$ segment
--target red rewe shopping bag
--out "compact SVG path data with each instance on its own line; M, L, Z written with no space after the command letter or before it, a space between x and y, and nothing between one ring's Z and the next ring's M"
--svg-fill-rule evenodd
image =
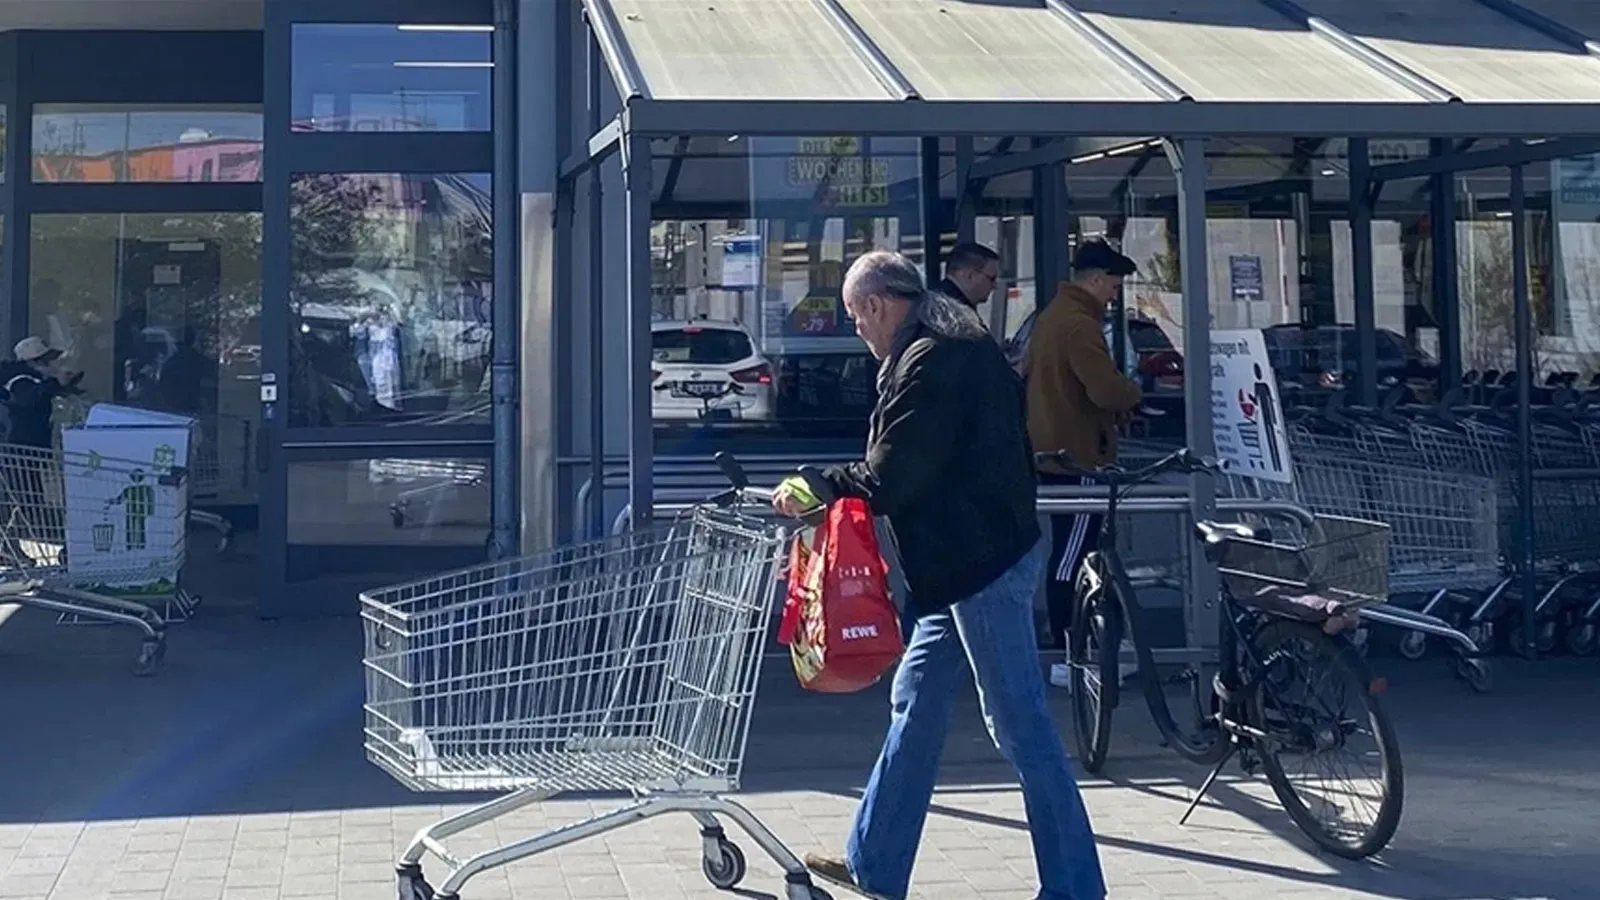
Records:
M852 498L830 504L822 524L817 527L809 547L804 535L796 537L791 554L788 590L778 640L789 646L794 669L803 687L821 693L848 693L862 690L876 683L897 661L903 649L898 616L890 597L887 566L880 553L873 520L866 502Z

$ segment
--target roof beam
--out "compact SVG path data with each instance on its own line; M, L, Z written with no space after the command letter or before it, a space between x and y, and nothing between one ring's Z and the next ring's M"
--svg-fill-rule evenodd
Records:
M1084 14L1071 6L1064 0L1045 0L1045 5L1079 35L1092 43L1122 68L1163 99L1173 102L1192 101L1193 97L1189 93L1094 23Z
M576 176L601 163L611 155L620 149L624 133L624 126L620 114L604 125L588 139L586 151L569 158L562 163L560 177L564 179Z
M1556 40L1585 51L1592 56L1600 57L1600 43L1573 28L1522 5L1514 0L1475 0L1480 4L1522 25Z
M1349 56L1389 79L1433 102L1461 102L1460 98L1452 92L1324 19L1311 13L1291 0L1260 0L1265 6L1294 21L1323 38Z
M630 131L668 138L683 134L770 136L825 134L867 134L886 137L984 137L999 134L1034 134L1046 137L1099 137L1125 135L1283 137L1316 134L1354 134L1371 138L1423 138L1464 136L1521 139L1531 134L1600 138L1600 103L1543 103L1321 102L1245 102L1213 101L1189 103L1020 100L928 101L872 100L857 101L685 99L681 100L636 100L628 107L627 124Z
M901 100L919 99L920 95L912 84L837 0L813 0L813 2L844 36L854 52L872 72L875 78L886 91Z
M1600 138L1565 138L1533 144L1519 143L1486 150L1457 153L1371 167L1370 176L1375 180L1388 181L1489 168L1516 166L1568 157L1600 153Z
M645 79L634 55L623 37L620 22L610 0L582 0L586 20L597 41L620 94L624 105L635 99L650 99Z

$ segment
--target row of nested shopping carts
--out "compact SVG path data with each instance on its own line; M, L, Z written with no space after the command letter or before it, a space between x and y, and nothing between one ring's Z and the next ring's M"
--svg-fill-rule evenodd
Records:
M1520 519L1518 502L1522 460L1515 409L1505 401L1484 405L1457 391L1430 405L1401 403L1405 393L1397 387L1375 408L1348 407L1337 392L1318 405L1285 410L1294 472L1293 499L1312 510L1374 519L1391 524L1391 591L1395 602L1452 624L1484 652L1593 654L1600 628L1600 409L1575 390L1547 392L1533 414L1531 530ZM1427 634L1407 632L1395 647L1404 657L1418 660L1430 650ZM1536 589L1529 596L1516 560L1530 547ZM1481 667L1464 666L1461 673L1470 680L1487 675ZM1528 646L1526 620L1533 618L1534 644Z
M0 444L0 604L35 608L55 613L57 625L120 625L135 629L141 640L132 671L137 675L153 675L165 658L168 626L191 619L202 599L185 585L190 528L214 531L219 556L229 550L233 528L227 517L194 507L195 502L227 497L248 490L253 469L232 443L247 449L253 446L244 420L216 419L201 422L186 466L169 466L66 450L59 439L52 448Z

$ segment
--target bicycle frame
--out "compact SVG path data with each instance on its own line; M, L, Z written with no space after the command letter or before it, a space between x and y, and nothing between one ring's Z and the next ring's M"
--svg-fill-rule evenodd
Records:
M1214 765L1229 752L1229 744L1219 728L1215 739L1203 750L1195 746L1174 717L1156 670L1156 664L1144 628L1144 610L1128 576L1117 548L1117 515L1122 491L1114 484L1110 487L1107 511L1102 521L1099 552L1113 581L1113 594L1120 602L1123 621L1137 658L1139 679L1146 704L1164 742L1197 763ZM1225 594L1221 597L1224 614L1218 617L1217 645L1219 654L1218 669L1211 690L1218 702L1216 712L1226 712L1239 693L1240 679L1238 660L1238 609ZM1119 701L1120 685L1102 680L1100 687L1100 702L1114 709ZM1201 675L1198 664L1191 664L1197 713L1200 707Z

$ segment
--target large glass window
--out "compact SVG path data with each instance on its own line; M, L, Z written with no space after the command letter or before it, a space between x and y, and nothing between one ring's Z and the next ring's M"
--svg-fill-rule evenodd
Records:
M1528 249L1528 283L1533 325L1533 357L1535 386L1552 379L1565 382L1587 382L1595 371L1595 332L1575 330L1574 310L1587 306L1588 287L1581 279L1589 266L1586 242L1596 216L1585 213L1582 174L1563 169L1564 160L1553 168L1566 182L1564 190L1551 191L1552 164L1528 165L1524 171ZM1457 269L1461 316L1461 353L1466 382L1485 397L1513 383L1516 366L1513 242L1509 171L1503 167L1457 175ZM1558 226L1552 214L1552 201L1561 220Z
M295 130L334 132L438 132L487 131L491 126L491 25L304 24L292 26L292 120Z
M917 140L847 137L702 139L692 142L658 141L658 173L678 154L675 194L658 204L652 243L655 257L653 407L661 450L672 452L697 435L855 436L862 433L874 396L875 365L843 309L840 290L844 273L855 257L875 249L897 250L920 260L922 251ZM679 208L726 210L723 215L682 215Z
M488 421L492 312L492 211L489 175L332 174L294 176L291 182L290 425L315 427L354 424L441 424Z
M1554 290L1543 341L1553 356L1564 359L1564 370L1573 374L1572 383L1586 387L1600 386L1600 154L1554 161L1549 164L1549 201L1554 222L1551 284Z
M68 424L87 402L109 401L197 416L201 423L202 499L242 504L255 502L254 438L259 401L261 289L261 216L253 213L198 213L190 214L37 214L31 217L30 331L64 352L62 367L83 373L84 397L58 412L58 424Z
M256 182L261 180L263 117L259 105L41 105L33 107L32 177L35 182L109 183L114 182Z
M1217 139L1208 143L1208 283L1212 328L1262 328L1289 403L1319 403L1327 391L1354 383L1359 355L1355 329L1355 293L1349 205L1348 141L1319 139L1243 140ZM1130 373L1143 376L1157 398L1181 390L1183 313L1176 182L1159 142L1131 139L1069 161L1068 188L1078 219L1076 239L1103 238L1116 242L1141 268L1124 289ZM1387 183L1374 210L1372 266L1380 382L1411 384L1420 396L1431 392L1437 382L1438 319L1433 298L1428 184L1423 178ZM1374 141L1369 148L1374 165L1427 156L1427 141Z

